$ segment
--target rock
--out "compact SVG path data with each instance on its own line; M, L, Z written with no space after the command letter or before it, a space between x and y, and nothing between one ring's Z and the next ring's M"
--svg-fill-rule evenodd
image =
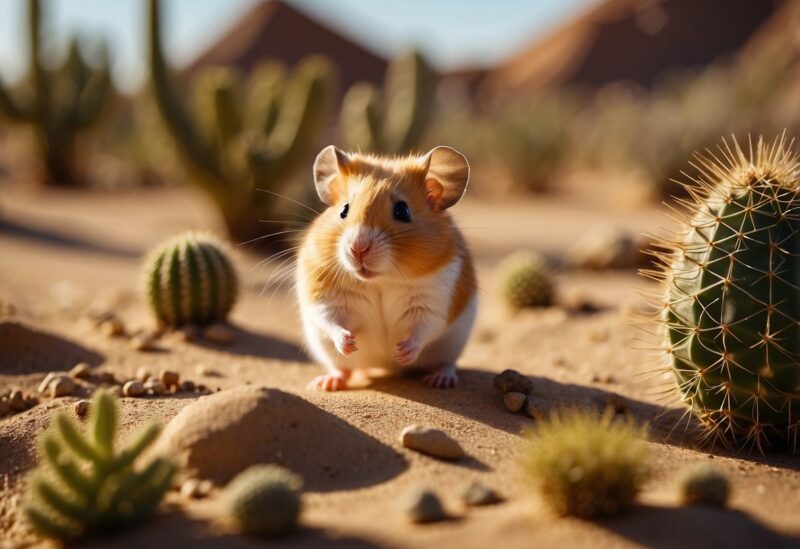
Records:
M20 412L26 410L27 408L22 392L19 390L14 390L10 395L8 401L9 407L15 412Z
M544 400L528 394L525 405L525 411L527 415L534 419L542 419L546 417L549 408Z
M163 383L159 379L152 378L144 383L144 388L147 393L156 396L160 396L166 393L166 388Z
M198 364L195 369L198 376L205 377L223 377L219 372L203 364Z
M103 383L114 384L118 383L113 373L109 372L100 372L99 376L99 380Z
M110 337L116 337L125 335L125 326L122 321L115 317L112 317L106 320L105 320L100 323L100 330L106 335Z
M149 370L145 367L139 367L136 372L135 378L143 383L147 381L151 378L151 374Z
M465 456L464 452L458 442L453 439L443 431L434 428L412 424L405 427L400 434L400 441L403 446L434 457L449 460L455 460Z
M524 393L516 392L509 392L504 395L504 403L508 411L513 413L519 411L524 405L526 401L526 396Z
M576 268L593 270L622 269L647 265L647 256L643 251L647 246L647 242L644 238L620 228L607 225L594 226L574 243L565 253L565 260L567 264Z
M157 340L152 334L138 334L131 339L130 344L133 349L144 352L151 352L160 350Z
M53 379L56 374L57 373L51 372L47 374L38 387L38 392L41 394L48 392L49 387L50 383Z
M202 336L208 342L220 345L229 345L233 343L234 339L234 333L232 329L226 325L221 323L215 323L203 329Z
M144 386L141 381L137 380L132 380L125 383L122 389L123 395L127 397L138 397L144 394L145 391Z
M39 400L36 396L32 395L28 394L30 395L25 395L25 401L27 408L31 408L39 404Z
M183 341L188 342L194 342L198 341L201 337L201 331L199 327L195 325L191 324L187 324L180 328L177 332L179 336Z
M465 505L470 506L480 506L496 504L504 500L495 491L487 487L478 481L475 481L462 493L461 498Z
M495 387L503 393L516 392L525 394L529 394L533 392L533 383L531 379L514 370L508 369L494 377L494 381Z
M72 368L69 373L70 376L77 379L87 379L91 373L89 363L81 362Z
M180 390L186 392L194 392L195 388L195 385L193 381L189 380L184 380L180 385Z
M71 377L63 375L53 377L49 385L49 390L51 398L56 398L64 396L68 396L73 394L77 388L77 384Z
M7 397L2 397L0 400L0 418L4 417L11 414L12 410L9 401Z
M197 384L196 389L196 391L200 393L204 393L208 392L208 389L206 385L204 384Z
M73 409L75 413L78 417L82 417L86 415L89 409L89 404L90 404L88 400L79 400L74 404Z
M448 517L438 497L433 491L426 489L416 489L409 494L406 498L406 502L405 511L410 521L419 524L437 522L448 519Z
M162 370L159 374L159 378L166 388L178 387L180 377L178 373L174 371L168 370Z

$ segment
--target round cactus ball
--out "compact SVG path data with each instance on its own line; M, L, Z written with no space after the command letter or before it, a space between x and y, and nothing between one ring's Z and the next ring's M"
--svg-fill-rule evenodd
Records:
M552 305L554 294L554 286L551 273L544 258L537 253L526 251L520 251L509 256L502 261L499 267L502 296L508 305L516 309L535 307L546 307Z
M226 489L226 511L241 531L248 534L274 537L284 535L296 527L302 507L301 496L302 478L283 467L272 464L252 466L241 473L232 480Z
M686 505L703 505L725 507L730 493L730 484L726 475L718 469L708 464L702 464L688 470L683 476L680 482L681 501Z
M237 299L238 283L236 272L223 244L210 234L187 232L165 242L149 254L145 262L146 294L153 314L161 326L178 327L187 324L206 325L225 320Z

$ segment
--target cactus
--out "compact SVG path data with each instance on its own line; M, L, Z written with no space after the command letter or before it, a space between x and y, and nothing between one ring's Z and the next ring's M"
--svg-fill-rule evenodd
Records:
M683 505L703 505L724 507L730 494L730 484L726 475L716 468L708 464L701 464L685 472L680 481L680 494Z
M83 435L63 411L53 417L53 426L40 436L43 463L31 474L28 481L29 493L23 510L32 528L43 536L64 540L74 539L87 534L114 530L132 525L148 517L155 509L170 486L176 469L173 463L163 458L154 458L146 467L136 468L135 461L160 433L160 426L152 422L137 432L121 450L115 450L114 442L118 421L118 410L114 397L99 389L93 396L87 433Z
M280 66L268 63L256 69L249 81L247 99L238 84L239 76L229 69L214 67L201 76L195 91L195 115L182 103L181 97L171 84L162 46L160 0L150 0L150 70L152 91L160 114L196 184L208 195L219 208L231 238L239 243L263 236L265 232L261 220L275 218L281 204L277 198L287 190L293 172L310 151L317 135L326 122L333 79L331 65L323 57L310 57L301 62L288 80Z
M226 489L225 500L228 515L244 533L276 537L287 533L296 527L302 507L301 494L302 478L279 465L253 465L233 479Z
M500 274L501 290L504 300L513 308L517 309L533 307L545 307L553 304L554 286L551 275L544 258L533 252L521 251L508 256L501 264L498 269Z
M81 51L77 38L72 38L67 59L60 67L52 69L46 67L42 52L42 0L28 0L29 39L30 43L28 77L29 81L24 90L30 89L30 93L14 93L0 84L0 111L10 122L29 125L33 128L40 158L43 166L43 180L48 184L68 186L77 184L80 180L76 170L75 155L76 137L98 121L110 96L111 88L110 70L105 46L102 50L101 62L98 68L92 68Z
M238 283L236 272L222 245L214 238L203 233L187 232L169 240L156 248L145 260L146 293L152 312L161 325L177 327L188 323L202 325L225 320L237 299Z
M435 76L419 52L411 51L392 62L388 69L382 95L369 83L361 82L352 86L344 96L340 116L340 124L345 145L350 149L381 153L407 154L418 145L428 126L434 105Z
M800 205L800 166L796 154L790 152L784 136L769 145L761 139L745 153L735 140L731 143L723 141L718 155L696 156L700 177L686 187L692 198L682 201L687 213L684 225L676 238L661 241L655 254L661 259L662 269L644 273L662 281L663 292L657 299L660 320L664 328L665 354L683 399L707 429L705 437L741 447L762 449L772 441L781 440L796 447L800 399L800 299L797 284L800 272L796 259L800 251L800 219L795 212Z
M645 428L635 426L630 419L626 421L615 420L613 410L609 409L600 417L586 411L566 410L553 413L549 419L538 423L529 436L529 442L522 458L523 470L538 489L544 502L558 515L571 515L583 518L617 514L632 505L644 481L648 478L647 447L641 439L646 436Z

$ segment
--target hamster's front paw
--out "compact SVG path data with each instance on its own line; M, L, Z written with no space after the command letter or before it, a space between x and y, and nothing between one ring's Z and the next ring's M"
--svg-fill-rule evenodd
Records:
M393 360L399 364L405 366L413 364L419 356L422 350L417 338L412 336L405 340L397 343L395 351L393 355Z
M355 337L352 332L342 329L336 335L333 340L335 347L339 353L346 356L358 350L356 344Z

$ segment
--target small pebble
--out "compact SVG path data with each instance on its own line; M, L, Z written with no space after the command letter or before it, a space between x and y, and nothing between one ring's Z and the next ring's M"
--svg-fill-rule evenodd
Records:
M145 352L150 352L160 350L157 340L150 334L138 334L131 339L130 344L134 350Z
M198 384L196 387L196 391L202 393L204 393L208 391L208 389L206 385L204 384Z
M47 374L38 387L38 393L44 393L48 391L50 383L53 379L56 374L53 371Z
M11 409L16 412L20 412L26 410L27 408L22 392L19 390L14 390L10 395L8 402Z
M4 417L12 413L11 407L7 397L2 397L0 400L0 418Z
M180 385L180 390L186 392L194 392L195 388L195 385L193 381L189 380L184 380Z
M144 394L145 389L141 381L137 380L132 380L125 383L122 389L124 396L129 397L138 397Z
M39 404L39 399L33 395L27 395L25 397L24 396L27 407L29 408L33 407Z
M118 318L112 317L100 323L100 328L102 332L106 335L110 337L114 337L121 336L125 334L125 325Z
M525 411L527 415L534 419L541 419L547 416L546 412L548 408L544 400L538 397L528 394L525 405Z
M201 332L200 328L192 324L188 324L180 328L177 333L182 340L186 342L194 342L198 341L201 337Z
M462 494L461 497L462 501L468 506L480 506L496 504L504 500L495 491L487 487L478 481L474 481Z
M165 387L170 388L178 386L180 377L178 373L174 371L168 370L162 370L159 375L159 380L163 383Z
M508 369L494 377L495 387L503 393L516 392L525 394L529 394L533 392L533 383L531 379L514 370Z
M73 379L67 376L55 376L49 385L50 395L53 398L72 395L75 392L77 385Z
M82 362L72 368L69 373L70 376L77 379L87 379L90 375L90 368L88 363Z
M163 383L159 379L152 378L144 383L144 388L147 393L156 396L161 396L166 392L166 388Z
M74 411L77 416L81 417L85 416L88 411L89 407L89 400L80 400L75 403L73 407Z
M118 383L113 373L109 372L101 372L99 375L99 380L103 383L114 384Z
M443 431L434 428L412 424L405 427L400 434L400 441L403 446L434 457L449 460L455 460L464 456L464 451L457 441L453 439Z
M203 377L223 377L219 372L203 364L198 364L195 369L197 375Z
M419 524L437 522L448 519L448 517L438 497L433 491L426 489L422 489L413 491L406 499L406 507L405 511L409 519L413 522Z
M234 339L234 332L227 325L220 323L215 323L203 329L202 336L208 342L220 345L229 345L233 343Z
M517 392L509 392L504 395L504 403L508 411L513 413L519 411L525 404L527 398L525 394Z
M151 374L149 370L145 367L138 368L136 373L135 378L143 383L147 381L151 378Z

